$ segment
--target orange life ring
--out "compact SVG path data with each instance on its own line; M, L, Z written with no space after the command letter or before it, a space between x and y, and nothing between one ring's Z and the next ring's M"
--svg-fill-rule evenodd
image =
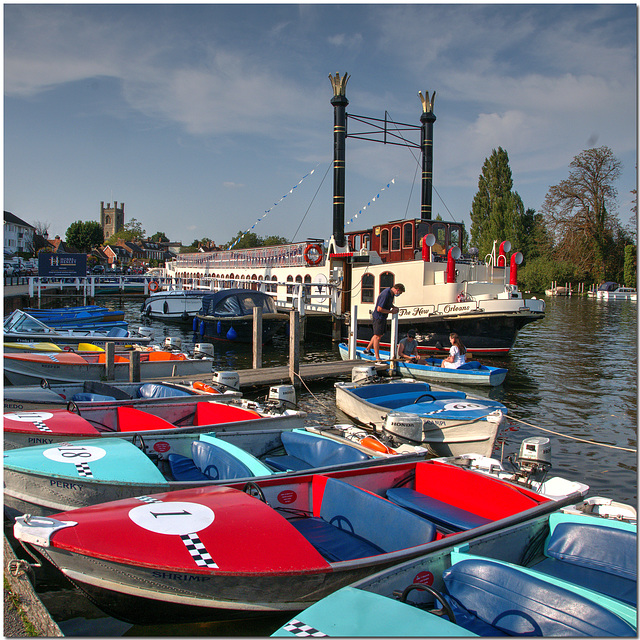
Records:
M312 266L316 266L322 261L323 255L323 250L321 244L310 244L305 247L304 253L304 258L308 265ZM317 253L317 259L311 259L308 254L314 249Z
M157 281L152 280L149 284L148 287L150 292L154 293L158 291L159 289L159 285Z
M377 437L367 436L360 441L360 444L372 450L393 455L398 453L380 441Z

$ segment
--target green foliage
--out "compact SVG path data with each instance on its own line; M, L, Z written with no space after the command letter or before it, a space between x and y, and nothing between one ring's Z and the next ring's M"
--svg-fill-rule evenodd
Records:
M279 236L268 236L261 242L263 242L262 246L272 246L286 244L289 242L285 237Z
M129 222L125 223L123 229L113 234L108 240L108 244L112 245L117 243L119 239L129 242L143 240L147 234L142 227L141 223L134 218L132 218Z
M522 290L529 291L536 293L543 293L546 289L550 288L553 281L557 281L560 286L566 283L576 283L584 280L576 271L573 264L566 262L559 262L547 256L539 256L531 259L518 268L518 278L519 286Z
M470 215L472 223L471 228L471 244L479 249L479 254L482 258L493 250L493 241L509 240L514 251L522 251L527 231L526 224L532 225L533 212L526 218L523 202L517 192L512 191L513 183L507 151L498 147L485 162L478 183L478 191L474 198Z
M243 235L244 232L239 231L224 248L229 248L233 245L233 249L241 249L285 244L289 242L286 238L279 236L269 236L263 238L252 232L247 233ZM233 244L237 240L237 244Z
M66 232L65 240L67 244L75 248L82 253L89 253L93 248L101 246L104 242L104 235L101 225L95 221L90 221L84 222L80 221L76 221L69 226Z
M625 286L637 288L637 248L633 245L627 245L624 249L624 279L623 281Z
M169 242L169 239L164 232L159 231L155 233L150 237L150 241L157 242Z

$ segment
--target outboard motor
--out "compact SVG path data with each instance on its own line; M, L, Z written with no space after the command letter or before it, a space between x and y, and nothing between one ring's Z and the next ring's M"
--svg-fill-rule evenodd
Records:
M234 390L239 390L240 386L239 374L234 371L213 371L213 382L218 385L222 386L222 387Z
M270 387L268 395L265 403L267 408L273 410L283 411L287 409L294 409L297 405L296 393L293 385L278 385Z
M178 337L166 336L162 347L166 350L181 350L182 346L182 339Z
M369 365L360 365L362 366L357 366L352 369L352 382L357 384L360 383L369 383L376 382L378 378L375 366Z
M515 463L510 456L508 459L516 470L515 480L529 485L532 481L542 482L552 466L551 461L551 447L549 438L537 436L524 439L521 443L519 452Z
M382 427L383 432L392 438L392 440L400 443L416 445L423 445L423 426L421 417L415 414L391 411L387 416Z
M140 326L138 329L138 333L143 336L147 336L151 338L153 340L155 333L153 328L144 326Z
M195 358L203 359L206 358L213 358L214 354L214 348L213 344L209 343L195 343L194 350L193 354Z

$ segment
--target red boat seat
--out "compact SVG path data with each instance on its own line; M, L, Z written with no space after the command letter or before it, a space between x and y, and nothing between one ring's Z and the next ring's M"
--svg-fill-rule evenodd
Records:
M194 420L194 426L203 426L213 424L219 424L247 420L253 420L261 418L260 414L256 411L224 403L206 402L198 402L196 406L196 412Z
M121 407L117 408L118 427L117 431L125 432L144 431L163 429L173 429L177 426L159 417L132 407Z

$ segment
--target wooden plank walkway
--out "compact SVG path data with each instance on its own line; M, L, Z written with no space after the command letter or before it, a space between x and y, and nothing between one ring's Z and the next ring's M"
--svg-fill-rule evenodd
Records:
M299 377L305 382L314 380L335 379L345 376L350 376L354 366L369 365L375 366L378 373L388 370L388 364L375 365L371 363L366 363L362 360L338 360L325 362L300 364ZM252 369L237 370L240 380L240 388L259 387L266 387L277 384L291 384L289 366L267 367ZM179 379L191 382L199 380L205 382L211 382L211 375L207 374L188 376L179 376ZM296 380L296 386L300 385L300 380ZM171 381L171 378L162 378L166 381Z

